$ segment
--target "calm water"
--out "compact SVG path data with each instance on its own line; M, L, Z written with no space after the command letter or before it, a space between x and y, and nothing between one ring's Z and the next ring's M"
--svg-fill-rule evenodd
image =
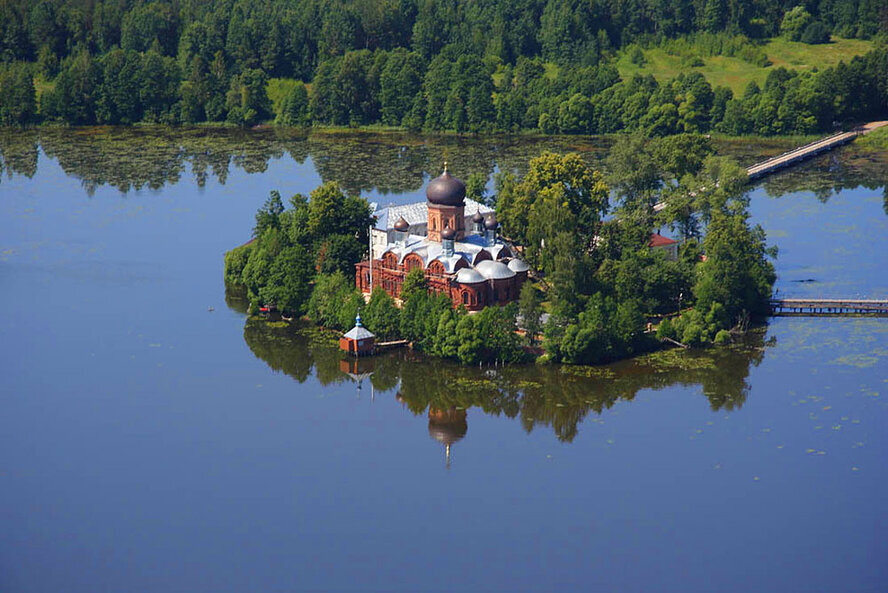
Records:
M670 352L597 369L546 368L466 369L400 352L347 366L322 333L247 322L238 299L224 295L221 253L249 237L253 213L273 188L289 196L331 178L382 202L420 199L423 180L444 156L470 170L516 168L541 149L581 149L597 164L607 152L592 140L422 140L408 136L284 137L271 133L94 131L0 134L0 361L0 591L507 591L572 590L631 591L883 591L888 589L888 437L888 319L777 319L733 348L697 353ZM852 147L767 181L752 191L752 214L779 248L779 294L888 297L888 156L859 153ZM723 146L746 162L785 147Z

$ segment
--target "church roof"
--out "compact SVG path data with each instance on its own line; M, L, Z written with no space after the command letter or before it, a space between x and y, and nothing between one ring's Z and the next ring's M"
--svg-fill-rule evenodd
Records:
M483 276L488 279L506 279L514 277L517 274L505 264L499 261L485 260L476 264L475 269Z
M472 268L463 268L458 271L455 278L456 282L463 284L474 284L484 282L486 279L479 272Z
M404 246L394 242L388 244L385 250L379 256L385 253L394 253L398 258L398 263L401 264L408 255L414 254L422 259L424 268L428 266L431 262L437 260L443 263L448 274L456 271L456 265L462 260L471 265L481 251L487 252L494 259L498 258L505 246L502 242L487 246L486 240L481 235L468 235L461 240L454 242L454 255L449 257L444 256L442 243L429 240L424 236L410 234L407 238Z
M393 205L375 210L373 214L377 217L376 228L380 230L393 230L396 222L402 217L407 221L410 226L427 225L428 221L428 201L423 201L409 204ZM465 199L466 211L470 212L479 211L484 215L494 212L492 208L470 199Z
M530 270L530 266L522 260L517 258L512 258L508 263L508 268L513 271L517 273L524 272Z

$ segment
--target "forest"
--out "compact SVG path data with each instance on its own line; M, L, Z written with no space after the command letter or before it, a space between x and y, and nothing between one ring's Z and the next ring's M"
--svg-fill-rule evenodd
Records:
M0 125L26 125L44 122L76 125L154 123L177 124L216 122L247 126L272 122L286 126L382 126L425 131L591 134L627 131L662 136L676 133L775 134L813 133L888 114L888 4L874 0L813 0L809 2L749 0L518 0L267 0L187 0L150 2L137 0L0 0ZM871 52L823 69L803 71L781 66L771 68L763 85L751 81L741 94L711 83L696 69L701 56L730 56L764 67L769 63L760 43L774 37L813 46L830 42L831 37L873 39ZM645 59L643 49L651 46L682 54L687 67L668 81L641 74L621 77L615 62L623 53L640 66Z

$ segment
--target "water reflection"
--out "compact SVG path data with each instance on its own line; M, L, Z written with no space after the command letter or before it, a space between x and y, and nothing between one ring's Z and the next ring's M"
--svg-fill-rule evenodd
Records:
M465 177L475 172L489 175L497 168L523 173L529 159L545 150L581 152L592 166L603 171L610 139L602 137L472 136L426 136L404 133L371 133L363 132L317 133L278 129L247 130L223 128L171 128L146 126L131 128L106 127L21 130L0 129L0 174L33 177L37 170L40 150L57 161L67 175L78 178L90 196L101 186L111 186L124 193L146 188L154 190L188 180L202 189L210 178L224 185L233 166L247 173L263 173L271 160L287 156L300 166L309 158L323 181L338 180L351 194L375 190L384 195L418 191L445 158L459 163ZM770 178L762 184L772 197L800 190L813 191L822 201L842 189L857 187L878 188L888 186L888 155L851 146ZM758 140L754 142L743 140L715 140L717 150L747 164L787 149L794 141L783 139Z
M750 369L761 362L766 348L773 345L774 338L766 342L764 329L751 332L744 341L729 347L692 352L669 350L603 367L536 366L492 367L465 367L405 350L360 360L344 358L336 346L334 334L305 326L299 327L250 318L245 324L244 337L252 352L274 370L285 373L301 383L313 376L323 385L352 382L359 397L369 393L371 399L394 396L413 415L428 417L429 436L443 444L448 462L452 445L467 436L469 411L517 419L528 434L538 427L549 428L561 442L572 442L588 415L601 416L620 401L632 401L642 389L660 389L675 385L698 386L712 411L731 411L742 407L748 395Z

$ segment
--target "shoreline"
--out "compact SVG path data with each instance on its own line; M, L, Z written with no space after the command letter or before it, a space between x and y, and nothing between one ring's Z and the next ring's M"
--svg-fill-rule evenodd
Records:
M413 131L405 128L384 126L319 126L303 127L281 126L268 123L260 124L250 127L244 127L224 122L207 122L177 125L143 122L127 125L76 125L54 122L46 122L24 126L0 126L0 132L11 132L53 130L69 130L79 132L93 131L97 134L102 132L139 131L219 131L257 133L270 132L282 132L286 135L303 136L319 135L328 136L371 135L382 136L407 136L438 139L528 139L535 140L558 139L562 140L577 139L612 139L627 135L620 132L604 134L548 134L536 131L467 133L448 131ZM813 134L801 135L797 134L765 136L755 135L733 136L716 133L703 134L718 142L740 142L757 141L761 142L808 141L821 137L829 132L819 132Z
M530 355L529 349L540 350L542 354L533 355L526 361L520 362L495 364L491 363L465 364L456 359L437 355L414 347L411 342L407 349L419 353L424 357L446 362L464 368L500 366L501 367L536 367L540 366L570 369L601 369L614 364L633 361L658 352L676 350L692 353L698 353L728 348L740 343L751 333L764 330L769 326L767 319L759 319L750 323L745 331L739 333L727 343L711 343L698 346L688 346L669 339L656 338L656 329L652 331L651 348L638 351L629 356L618 358L597 364L572 364L559 361L555 362L548 359L548 354L542 348L542 340L536 347L522 346L525 352ZM237 300L247 303L246 296L234 296L228 292L239 288L226 285L228 307L244 315L245 328L249 322L263 322L268 328L279 329L287 328L297 332L314 331L330 336L329 347L337 349L338 341L343 331L317 324L306 316L284 319L281 312L250 314L249 305L244 309L232 307L231 301ZM342 360L354 360L371 359L384 354L376 353L369 356L356 357L340 351Z

